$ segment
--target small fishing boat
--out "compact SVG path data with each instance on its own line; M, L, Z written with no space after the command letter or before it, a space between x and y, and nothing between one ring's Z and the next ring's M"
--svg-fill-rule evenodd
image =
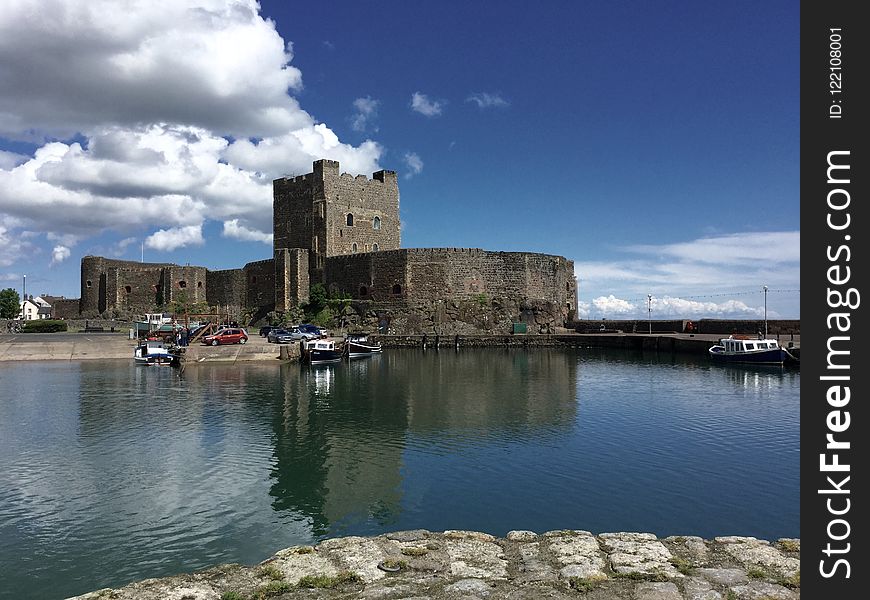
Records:
M170 350L160 341L150 340L146 340L139 343L134 350L133 357L136 364L159 366L172 366L178 364L178 357L170 352Z
M348 334L345 339L345 352L349 358L356 358L367 357L383 351L380 343L375 343L368 340L368 334L358 333Z
M762 338L752 339L732 336L728 338L720 339L719 343L709 348L710 357L715 362L728 363L771 364L782 365L786 359L787 353L775 339Z
M302 362L313 365L320 364L341 362L343 352L341 348L336 348L335 340L329 339L316 339L303 342L302 349Z

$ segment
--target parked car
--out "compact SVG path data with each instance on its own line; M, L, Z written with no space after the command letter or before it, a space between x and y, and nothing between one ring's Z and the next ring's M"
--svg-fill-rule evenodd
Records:
M243 344L247 343L248 337L244 330L233 328L225 328L213 334L202 337L202 343L213 346L238 343Z
M270 326L264 326L259 329L259 335L262 337L266 337L272 330L279 329L279 328L280 327L268 325Z
M327 331L323 329L312 324L302 324L298 326L299 331L306 334L310 334L309 337L312 338L316 338L325 337L326 332Z
M282 330L282 333L276 336L276 341L281 344L292 343L300 340L309 339L307 334L300 331L296 327L286 330Z

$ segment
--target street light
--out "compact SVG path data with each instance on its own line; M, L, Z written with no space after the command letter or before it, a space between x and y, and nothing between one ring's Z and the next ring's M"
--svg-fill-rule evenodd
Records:
M651 294L648 294L648 316L649 334L651 335L652 332L651 327L651 302L652 298Z
M763 286L764 296L764 337L766 340L768 335L767 320L767 298L768 286Z

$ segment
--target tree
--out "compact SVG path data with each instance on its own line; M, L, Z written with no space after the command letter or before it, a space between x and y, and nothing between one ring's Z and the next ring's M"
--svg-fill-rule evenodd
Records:
M17 318L20 312L20 297L16 290L8 288L0 291L0 318L11 319Z

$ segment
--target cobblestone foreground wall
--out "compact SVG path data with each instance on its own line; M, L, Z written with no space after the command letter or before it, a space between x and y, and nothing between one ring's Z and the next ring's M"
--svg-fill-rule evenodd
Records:
M119 589L106 589L79 596L76 600L119 599L137 600L168 599L205 600L271 598L283 599L322 598L404 600L488 599L529 600L549 599L720 600L792 600L800 598L800 542L796 539L782 539L774 543L750 537L719 537L709 541L691 535L660 538L648 533L605 533L599 535L573 530L547 532L511 531L504 539L472 531L432 532L417 530L382 535L374 538L350 537L326 540L315 546L298 546L282 550L255 567L227 565L188 575L142 581Z

